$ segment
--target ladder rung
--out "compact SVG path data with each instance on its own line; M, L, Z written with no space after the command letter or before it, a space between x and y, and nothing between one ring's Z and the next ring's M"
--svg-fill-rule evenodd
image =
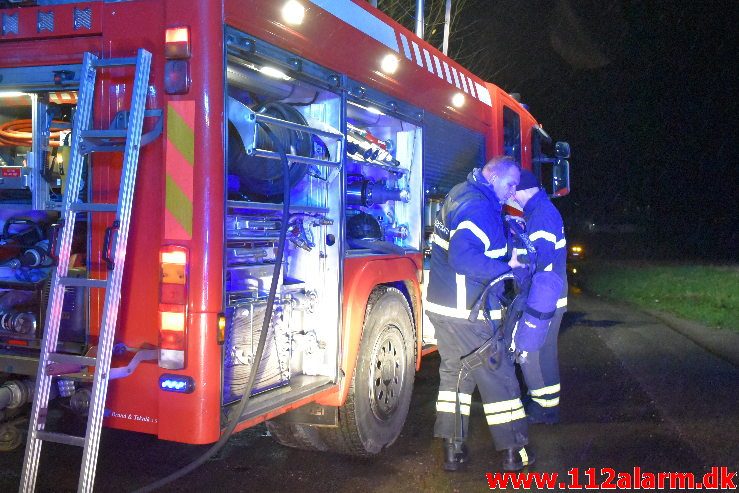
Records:
M78 287L105 288L107 287L107 280L96 279L68 277L59 277L59 282L65 286Z
M45 441L77 446L84 447L85 443L85 437L64 434L44 431L37 431L36 434L38 439Z
M82 366L95 366L96 362L96 358L94 357L85 356L61 353L49 353L48 357L48 361L57 363L68 364L72 364Z
M101 139L125 139L127 136L127 129L110 129L106 130L82 130L81 135L86 141Z
M108 130L85 130L80 132L82 138L81 151L85 153L94 152L115 152L124 150L127 136L127 130L123 129L112 129Z
M128 58L124 58L102 59L97 59L93 64L97 67L116 67L121 66L136 65L137 58L133 57Z
M75 203L70 206L70 210L80 212L117 212L117 204L99 203Z

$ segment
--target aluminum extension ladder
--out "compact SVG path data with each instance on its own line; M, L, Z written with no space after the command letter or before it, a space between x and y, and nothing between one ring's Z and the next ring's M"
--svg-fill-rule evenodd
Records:
M152 54L140 48L135 58L101 59L90 53L84 53L77 109L73 123L70 164L68 170L68 180L61 208L63 223L59 237L57 265L53 274L36 382L20 488L20 492L32 492L35 488L39 465L42 442L46 441L83 447L83 456L77 492L89 492L93 490L104 408L106 399L128 236L144 117L147 91ZM105 299L96 357L56 353L65 286L105 289ZM95 366L85 436L80 436L44 431L52 382L55 375L73 373L87 366ZM106 244L112 247L108 256L108 275L106 280L68 277L71 248L76 214L81 213L116 213L116 220L106 233ZM127 129L95 130L91 129L97 70L102 68L135 66L132 99ZM118 200L117 204L83 203L78 202L81 187L84 155L93 151L124 152ZM118 231L115 240L110 240L115 227Z

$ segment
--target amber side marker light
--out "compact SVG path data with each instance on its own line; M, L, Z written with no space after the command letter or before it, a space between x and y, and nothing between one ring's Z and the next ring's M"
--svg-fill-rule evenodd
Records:
M223 345L225 341L225 336L227 321L226 316L222 313L218 314L217 329L217 341L219 345Z

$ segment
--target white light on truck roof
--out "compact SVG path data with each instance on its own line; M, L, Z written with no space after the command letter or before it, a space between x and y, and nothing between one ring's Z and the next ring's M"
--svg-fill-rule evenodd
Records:
M452 105L456 108L461 108L465 103L465 97L463 93L459 92L454 94L452 98Z
M396 72L399 65L399 61L398 57L392 54L388 54L381 60L381 69L384 73L388 74L392 74Z
M288 0L284 5L281 11L282 16L284 21L288 24L293 25L299 25L303 22L305 15L305 9L303 5L296 0Z

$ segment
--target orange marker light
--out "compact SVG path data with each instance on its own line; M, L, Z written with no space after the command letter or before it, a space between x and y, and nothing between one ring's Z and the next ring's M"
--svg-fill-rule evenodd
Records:
M227 323L227 320L225 315L221 313L218 316L218 321L217 330L218 328L217 337L217 341L220 345L224 344L225 340L225 335Z
M165 29L165 57L169 59L178 59L189 58L191 54L190 37L189 27L183 26Z

